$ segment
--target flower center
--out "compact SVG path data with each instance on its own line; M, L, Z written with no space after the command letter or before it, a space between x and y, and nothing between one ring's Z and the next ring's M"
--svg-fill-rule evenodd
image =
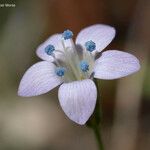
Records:
M67 30L62 33L62 38L61 42L63 47L63 51L61 52L65 55L64 56L63 62L59 62L61 61L57 59L57 55L55 55L55 48L52 44L48 45L45 49L45 53L46 51L47 55L51 55L54 59L56 66L57 66L55 70L56 75L60 77L63 77L64 81L64 82L68 82L85 79L90 78L91 75L93 70L94 60L92 55L91 52L96 49L96 44L92 41L91 40L86 42L85 45L86 50L84 47L80 47L80 51L84 52L83 53L83 54L78 53L79 49L78 50L72 39L73 35L73 32L69 30Z

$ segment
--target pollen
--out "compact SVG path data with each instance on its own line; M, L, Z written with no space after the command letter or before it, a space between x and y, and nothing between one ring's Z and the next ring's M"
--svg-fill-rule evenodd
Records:
M45 51L47 54L48 55L52 55L54 50L55 50L55 47L54 46L50 44L51 45L46 46Z
M71 39L73 36L73 32L67 29L68 30L65 30L62 34L63 39L64 37L64 40Z
M89 42L88 40L85 44L86 50L90 52L94 51L96 49L96 45L91 39Z
M61 76L60 77L64 76L66 69L67 68L61 67L57 67L55 71L57 76Z
M89 69L89 65L87 61L83 60L80 62L80 68L83 72L87 72Z

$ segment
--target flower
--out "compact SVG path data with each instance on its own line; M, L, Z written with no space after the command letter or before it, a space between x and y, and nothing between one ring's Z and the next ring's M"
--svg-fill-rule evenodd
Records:
M75 44L72 39L73 35L72 31L68 30L64 31L62 34L56 34L51 36L51 37L38 47L36 52L39 57L44 60L35 64L28 69L24 75L20 83L18 91L18 95L25 97L36 96L47 92L60 85L59 89L58 94L59 101L62 108L66 115L73 121L81 125L85 124L93 112L96 104L97 94L97 89L95 84L92 79L94 78L101 79L117 79L126 76L135 72L140 69L140 65L138 59L134 56L128 53L116 50L109 50L102 53L100 57L96 57L113 39L115 36L115 29L109 25L96 24L81 30L77 36Z

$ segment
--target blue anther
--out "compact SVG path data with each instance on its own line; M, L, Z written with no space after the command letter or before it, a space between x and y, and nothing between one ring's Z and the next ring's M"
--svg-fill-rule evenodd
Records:
M69 30L65 30L62 34L62 37L65 39L63 40L71 39L73 36L73 32Z
M91 39L89 42L88 40L85 44L86 50L88 50L90 52L94 51L96 49L96 45Z
M48 55L52 55L54 50L55 50L55 47L54 46L50 44L51 45L49 45L45 47L45 51Z
M61 67L57 67L55 71L57 75L61 77L64 76L66 69L67 68Z
M87 61L83 60L80 62L80 68L83 72L87 72L89 69L89 65Z

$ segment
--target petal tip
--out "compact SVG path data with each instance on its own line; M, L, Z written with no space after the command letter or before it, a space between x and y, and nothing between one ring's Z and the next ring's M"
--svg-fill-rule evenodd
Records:
M138 59L137 58L137 63L136 67L135 72L132 73L138 72L141 68L141 65Z
M80 125L85 125L87 121L88 120L83 120L77 121L73 120L74 122Z
M31 95L31 93L29 93L25 92L25 88L24 90L23 87L20 83L17 93L17 95L21 97L28 97L37 96L35 95Z

